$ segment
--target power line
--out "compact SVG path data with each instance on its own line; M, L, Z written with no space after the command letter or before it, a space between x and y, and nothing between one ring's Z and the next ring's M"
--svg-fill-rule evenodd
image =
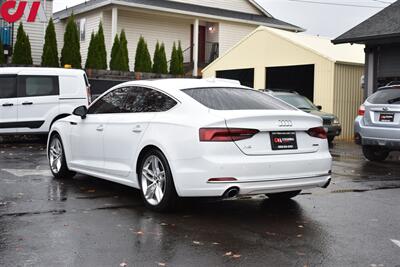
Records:
M326 5L341 6L352 7L369 8L373 8L380 9L385 8L381 6L363 5L354 4L338 3L331 3L315 1L307 0L287 0L289 1L305 3L313 4ZM380 0L379 2L381 2ZM391 4L390 2L389 4Z

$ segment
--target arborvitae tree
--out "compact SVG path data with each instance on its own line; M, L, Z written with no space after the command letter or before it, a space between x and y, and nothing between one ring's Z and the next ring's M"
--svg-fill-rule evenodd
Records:
M122 63L122 67L121 70L124 71L129 71L129 56L128 47L128 43L125 32L126 31L122 30L120 36L120 50Z
M114 40L113 46L112 47L110 65L110 69L113 70L120 70L119 61L120 63L120 52L118 51L122 50L120 48L120 43L119 39L118 34L116 34Z
M152 65L150 53L149 53L147 44L143 37L141 36L138 43L136 52L135 61L135 72L151 72L152 70Z
M4 49L3 44L1 38L0 39L0 64L4 64L5 62Z
M168 65L166 55L165 47L164 43L161 43L159 52L160 68L160 73L163 74L167 74L168 72Z
M153 73L161 73L160 70L160 55L159 57L160 45L158 41L157 41L153 57Z
M104 32L102 22L100 22L99 27L99 29L96 38L96 53L97 63L96 65L97 69L106 70L107 68L107 54L106 50Z
M14 50L12 60L12 64L28 65L32 64L31 48L29 40L29 38L24 31L22 23L21 22L18 28L16 42L14 46Z
M178 52L176 47L176 43L174 41L173 46L172 53L171 53L170 70L170 74L177 75L179 74L179 59Z
M51 17L50 20L46 30L45 38L45 42L43 47L42 60L41 65L44 67L59 67L58 49L57 45L56 34L54 25L53 20Z
M184 73L184 59L182 47L181 45L181 41L179 41L177 52L178 60L179 58L178 63L178 73L179 75L183 75Z
M73 13L69 18L66 26L66 30L64 36L64 46L61 53L61 66L70 65L74 68L81 69L81 64L80 43L79 32L75 20Z
M94 33L95 32L92 32L90 41L89 45L87 58L86 60L85 69L95 69L95 60L96 41L96 37Z

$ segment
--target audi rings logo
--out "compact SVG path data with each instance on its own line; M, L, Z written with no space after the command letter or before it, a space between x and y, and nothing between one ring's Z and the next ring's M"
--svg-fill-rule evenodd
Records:
M291 120L279 120L278 123L279 123L279 127L292 127L293 125L293 124Z

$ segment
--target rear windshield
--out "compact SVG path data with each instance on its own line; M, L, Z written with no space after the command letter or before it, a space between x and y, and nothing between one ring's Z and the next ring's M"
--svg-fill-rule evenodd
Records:
M369 102L373 104L400 104L400 89L385 89L381 91L379 91L377 92L370 97L368 98L368 102Z
M264 93L249 89L237 88L195 88L193 89L186 89L182 91L187 94L197 101L210 109L219 110L294 110L296 109L287 104Z

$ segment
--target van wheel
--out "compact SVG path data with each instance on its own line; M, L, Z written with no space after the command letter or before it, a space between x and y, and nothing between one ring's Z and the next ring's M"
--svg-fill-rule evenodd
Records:
M274 193L266 194L267 197L272 200L287 200L295 197L301 193L301 190L297 190L299 191L294 191L278 193Z
M151 149L145 153L140 163L139 173L138 174L141 192L142 197L147 208L157 211L167 211L172 210L176 206L178 198L174 184L173 179L169 165L164 155L159 150Z
M54 177L58 179L65 178L72 178L76 173L69 170L67 166L64 150L62 142L60 136L57 134L53 134L50 139L48 150L48 157L49 161L50 169Z
M370 161L379 162L386 160L390 152L389 150L376 146L362 146L363 153L365 157L366 158Z

